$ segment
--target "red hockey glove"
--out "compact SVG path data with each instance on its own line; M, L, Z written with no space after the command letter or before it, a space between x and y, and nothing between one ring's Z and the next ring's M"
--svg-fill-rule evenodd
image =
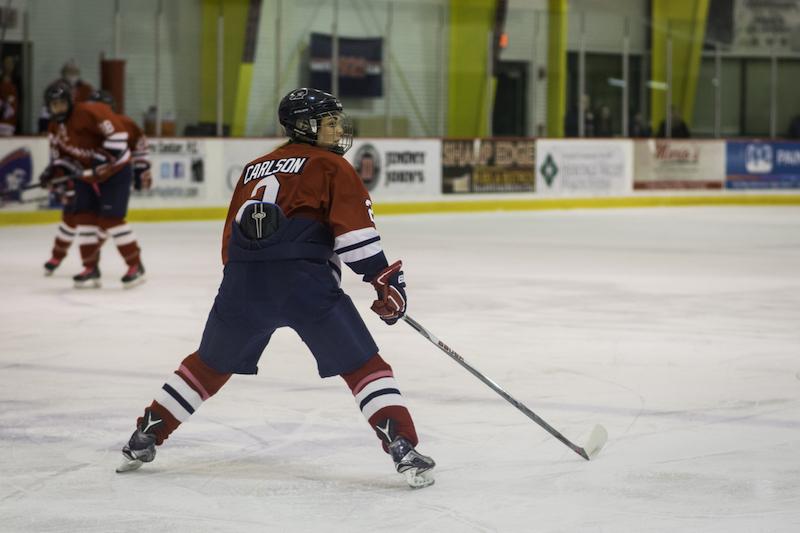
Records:
M149 190L152 186L152 179L150 162L145 161L134 161L133 166L133 188L137 191Z
M390 325L394 324L405 314L406 306L406 298L404 276L402 270L402 262L398 260L381 271L376 276L371 282L377 292L377 298L372 304L371 309L385 322Z
M53 188L54 185L65 182L72 177L80 175L83 170L79 163L67 158L55 158L41 174L39 179L41 188Z
M49 188L51 183L56 176L55 170L52 165L48 165L43 172L39 175L39 184L41 188L45 189Z

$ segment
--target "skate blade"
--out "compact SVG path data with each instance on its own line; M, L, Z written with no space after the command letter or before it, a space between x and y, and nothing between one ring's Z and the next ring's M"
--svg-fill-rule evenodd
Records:
M142 284L146 281L146 278L143 276L139 278L130 282L124 283L123 284L123 288L126 289L131 289L136 287Z
M54 272L54 270L49 270L45 269L44 271L44 275L45 277L49 277L53 276Z
M101 282L98 280L91 280L83 282L74 282L74 289L97 289L101 288Z
M135 459L131 460L125 459L122 464L119 465L116 469L116 473L122 473L136 470L140 468L144 463L140 460Z
M405 471L403 474L405 477L407 483L411 488L416 489L424 488L434 484L435 480L433 476L432 470L429 469L417 474L417 469L413 468Z
M590 459L594 458L600 451L606 443L608 439L608 434L606 429L601 425L596 425L593 430L584 448L589 460Z

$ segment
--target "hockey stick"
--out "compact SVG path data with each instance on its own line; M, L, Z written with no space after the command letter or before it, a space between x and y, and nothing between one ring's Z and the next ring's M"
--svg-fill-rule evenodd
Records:
M458 353L442 342L438 338L409 316L405 314L403 318L405 322L467 370L511 404L584 459L589 460L597 455L606 442L608 437L606 429L601 425L595 425L585 446L580 447L570 441L554 428L523 404L514 398L493 381L466 362Z
M62 183L75 179L78 179L82 176L79 174L75 174L73 175L67 175L56 178L48 182L47 187L42 187L39 182L29 184L25 186L18 189L4 190L0 191L0 195L10 195L14 193L19 193L41 188L47 188L52 185L56 185Z

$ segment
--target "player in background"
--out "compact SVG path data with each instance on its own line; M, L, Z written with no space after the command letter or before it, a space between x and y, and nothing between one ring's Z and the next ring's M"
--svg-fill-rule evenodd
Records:
M350 298L340 288L341 261L374 286L378 295L371 308L389 325L403 317L407 305L401 261L388 265L374 221L370 197L354 169L342 156L352 145L352 129L338 99L323 91L301 88L288 93L279 104L279 120L290 140L279 148L246 165L236 185L223 231L222 252L224 275L198 349L183 360L139 419L134 432L123 451L124 461L117 472L133 470L154 459L157 448L234 374L255 374L260 357L276 328L287 326L295 330L314 355L320 377L342 376L360 409L400 472L413 488L432 484L434 461L415 450L419 437L390 365L378 354L378 348Z
M46 89L44 99L52 118L49 125L49 137L52 163L41 176L42 186L57 182L64 171L55 162L69 160L78 171L70 175L75 194L66 206L76 227L74 233L60 226L61 237L66 243L76 239L79 243L84 270L73 278L76 288L100 286L98 231L108 232L129 268L122 279L123 286L128 288L136 285L144 280L144 270L140 258L140 249L131 228L125 221L132 178L131 151L128 146L128 134L120 120L107 105L96 102L73 103L71 87L62 81L57 81Z
M116 114L128 134L128 146L131 152L131 161L133 172L133 188L138 191L150 189L152 182L147 138L133 119L123 114ZM60 265L67 253L76 233L75 215L69 205L74 192L67 187L68 183L57 186L62 199L62 219L57 231L54 241L51 258L44 265L45 275L50 276ZM107 90L97 90L90 95L88 101L103 103L116 113L116 107L113 97ZM99 248L107 238L107 233L98 227Z
M71 89L73 100L75 103L88 101L89 97L94 90L93 86L82 79L80 75L80 69L74 59L71 59L62 66L61 73L61 77L50 84L51 86L60 81L67 83ZM48 106L44 105L41 110L39 120L39 133L46 132L52 117Z

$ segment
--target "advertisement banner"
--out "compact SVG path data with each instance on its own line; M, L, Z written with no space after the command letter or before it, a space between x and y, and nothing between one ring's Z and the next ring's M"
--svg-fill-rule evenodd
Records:
M800 188L800 142L728 141L726 153L726 189L793 189Z
M691 189L722 189L725 179L725 141L705 141L654 139L634 141L634 190Z
M779 54L795 53L800 52L800 0L734 0L734 25L732 49L735 52L761 53L765 55L774 53Z
M537 142L536 161L536 194L552 196L604 195L617 195L631 193L633 184L633 142L628 140L541 140Z
M22 189L37 182L41 173L49 163L49 145L46 137L13 137L0 139L0 192L3 196L3 202L9 206L18 204L23 205L31 209L48 206L50 202L47 194L44 190L36 188L23 192ZM41 202L35 201L39 197Z
M383 38L358 38L338 37L338 97L383 97L382 72ZM310 86L327 92L331 92L332 64L332 38L330 34L312 33L310 47Z
M150 138L148 142L151 170L153 181L151 189L144 191L137 191L132 194L132 205L143 206L149 204L166 205L187 205L195 204L205 199L207 192L206 140L194 138Z
M442 193L482 193L531 192L535 190L535 173L536 149L534 140L521 140L469 139L467 140L442 140L441 153Z
M418 196L435 196L440 194L441 182L441 142L437 139L357 139L345 156L356 170L373 199L401 199Z

